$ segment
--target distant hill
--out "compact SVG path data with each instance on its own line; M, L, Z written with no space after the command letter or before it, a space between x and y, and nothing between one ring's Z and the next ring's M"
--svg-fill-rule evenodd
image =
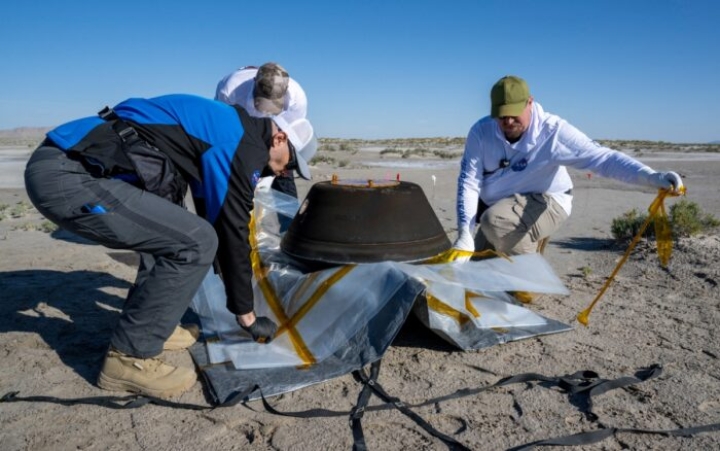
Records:
M44 136L52 127L19 127L11 129L0 130L0 138L19 138L23 139L28 138L36 138Z
M352 139L323 137L319 139L321 146L321 150L331 150L335 148L343 151L345 147L352 148L364 146L379 146L394 149L400 147L425 148L463 148L465 141L465 137L439 137L417 138L375 139ZM720 140L702 144L673 143L660 141L628 140L617 140L597 139L599 143L611 148L628 152L659 151L692 152L720 152ZM19 127L17 128L0 130L0 146L36 147L44 138L45 134L53 127Z
M0 130L0 146L35 147L44 139L45 135L52 127L19 127L19 128Z

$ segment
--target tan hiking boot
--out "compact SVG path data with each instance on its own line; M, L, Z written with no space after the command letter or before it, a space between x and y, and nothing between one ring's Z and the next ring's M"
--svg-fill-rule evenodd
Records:
M163 345L163 350L168 350L172 351L177 350L183 350L188 348L196 342L200 335L200 331L197 325L193 324L189 324L185 325L180 325L176 327L172 334Z
M119 391L128 391L163 398L168 398L176 396L184 392L194 384L197 378L194 370L190 368L176 367L167 364L156 358L140 359L125 354L111 348L107 354L97 382L98 386L106 390Z

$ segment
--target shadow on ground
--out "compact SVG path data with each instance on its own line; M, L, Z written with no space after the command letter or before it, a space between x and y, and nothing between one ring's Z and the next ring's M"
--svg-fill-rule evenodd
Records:
M55 239L72 243L90 245L100 245L93 241L84 238L71 232L61 228L58 228L49 235L54 239Z
M415 315L411 311L392 343L392 346L412 348L420 348L443 352L463 352L461 349L449 343L423 324Z
M617 242L615 239L583 237L570 237L565 239L552 239L551 244L555 247L570 250L581 250L585 251L604 250L611 250L619 248Z
M13 345L40 348L44 347L43 343L55 350L62 361L90 383L94 383L100 363L106 352L111 333L117 321L124 300L121 296L105 293L105 289L113 287L127 289L131 284L108 273L91 271L78 271L64 272L48 270L23 270L0 273L0 291L2 298L0 305L0 334L11 332L27 332L39 335L40 339L33 341L24 339Z

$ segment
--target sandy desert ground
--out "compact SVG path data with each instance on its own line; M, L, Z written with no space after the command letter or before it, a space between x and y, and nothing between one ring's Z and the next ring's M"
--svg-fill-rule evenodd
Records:
M467 352L456 349L410 320L386 353L379 381L390 393L411 404L464 389L487 386L506 376L529 372L558 376L591 369L607 379L633 375L638 369L659 363L664 368L661 377L628 388L611 391L593 400L597 421L586 415L588 410L560 390L536 384L518 384L415 409L434 426L474 450L503 450L537 440L607 427L654 429L672 429L720 422L720 236L714 233L678 241L669 270L661 269L652 244L642 243L626 263L584 327L575 322L575 315L589 305L625 251L614 243L610 232L611 219L633 208L647 209L656 192L573 171L575 198L573 215L551 242L545 256L572 293L568 296L545 296L528 308L574 326L573 331ZM43 219L29 206L20 175L29 149L0 149L0 205L8 205L0 230L0 396L17 390L20 396L88 397L110 395L93 385L114 323L135 272L131 255L81 241L63 231L42 232ZM353 441L347 417L300 419L267 413L260 402L215 410L195 411L148 405L138 409L117 410L96 406L33 402L0 403L0 450L198 450L263 449L286 450L351 449ZM404 158L380 152L384 147L353 146L324 153L334 160L314 166L315 182L337 175L343 179L401 178L421 185L451 239L456 235L454 206L458 160L428 156ZM720 212L720 157L712 153L636 152L639 158L658 170L675 169L685 177L689 199L717 217ZM446 449L445 445L394 409L367 413L362 421L369 450ZM271 399L277 410L292 411L319 408L350 411L362 387L349 375ZM720 450L720 431L685 438L623 433L593 445L577 448L589 450ZM177 401L207 405L211 398L200 382ZM188 352L166 352L163 357L176 364L193 365ZM312 184L298 181L301 198ZM445 149L460 154L461 147Z

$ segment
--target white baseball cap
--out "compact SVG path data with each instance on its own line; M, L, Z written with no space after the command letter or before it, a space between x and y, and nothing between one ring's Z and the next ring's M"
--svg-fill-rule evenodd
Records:
M318 147L317 139L311 124L307 119L303 118L297 119L290 123L281 114L271 118L279 129L286 133L290 142L294 148L297 161L297 171L301 177L307 180L311 179L310 169L308 164L316 152Z

